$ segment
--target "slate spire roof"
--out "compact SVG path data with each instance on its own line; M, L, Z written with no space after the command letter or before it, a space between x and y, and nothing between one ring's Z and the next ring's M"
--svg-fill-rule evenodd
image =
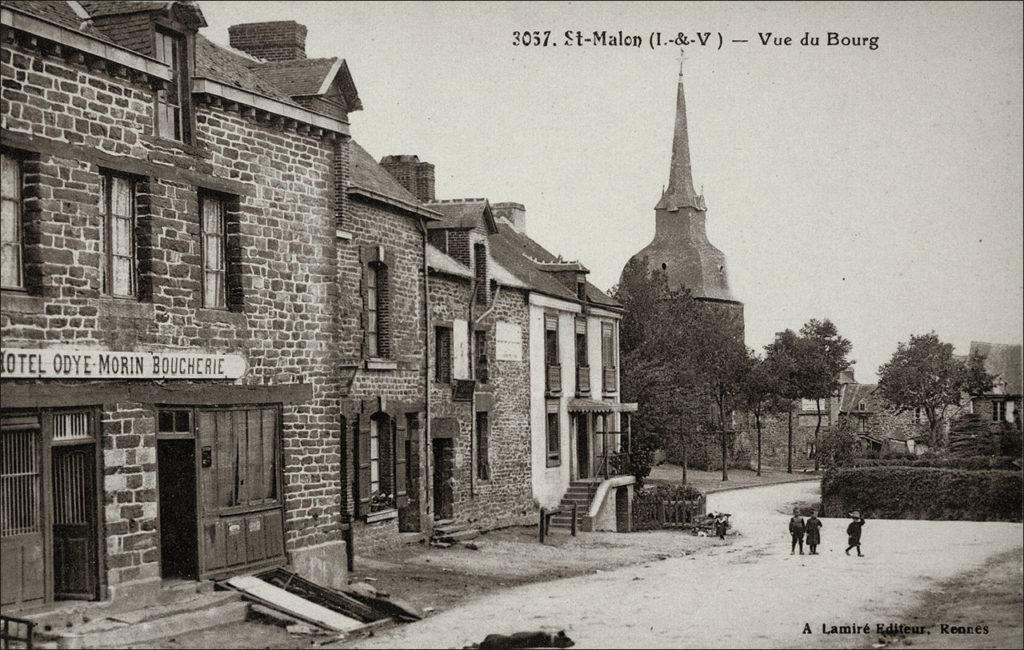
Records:
M706 210L704 199L696 193L693 183L689 144L683 73L681 67L677 86L676 117L672 147L672 157L669 182L656 208L660 210L676 211L681 207L688 207L702 211Z

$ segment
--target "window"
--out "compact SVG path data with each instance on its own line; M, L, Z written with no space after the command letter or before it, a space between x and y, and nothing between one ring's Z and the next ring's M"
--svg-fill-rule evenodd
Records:
M558 337L558 321L556 315L545 316L545 333L544 346L546 369L546 389L549 394L558 394L561 390L561 368L559 364Z
M2 153L2 189L0 193L0 241L3 247L0 251L0 288L24 288L23 263L22 184L22 174L21 161L7 153Z
M559 422L558 401L547 402L546 426L547 454L547 467L560 466L561 440L559 426Z
M435 328L435 380L440 383L451 383L452 379L452 331L450 327L444 326L439 326Z
M1006 419L1006 403L1002 401L992 401L992 422L999 422Z
M862 411L866 411L866 404L864 401L860 401L858 405L858 410L864 412Z
M608 322L601 323L602 361L603 370L602 375L604 392L613 392L617 390L616 351L615 328L614 323Z
M158 91L156 102L156 132L161 138L183 142L188 140L188 123L187 109L189 77L186 68L185 43L183 38L161 30L156 30L154 57L171 68L172 78L169 83Z
M103 285L104 293L117 297L134 297L136 293L137 278L135 258L136 248L135 233L136 219L135 182L131 177L107 172L102 176L101 193L101 211L104 220L102 238L102 247L104 252Z
M476 446L477 478L480 480L490 480L488 442L489 444L489 417L487 412L482 411L476 413Z
M225 308L227 304L226 228L225 203L222 199L211 196L202 196L201 201L201 219L203 274L203 306L210 308Z
M367 349L369 357L384 357L386 354L381 326L383 313L385 308L382 290L386 281L386 268L376 263L371 265L366 275L367 281L366 304L367 326L366 333Z
M191 433L191 411L187 410L159 410L158 415L157 430L158 434L187 434Z
M489 301L487 271L487 252L486 245L482 243L476 243L473 248L474 252L474 274L476 285L476 299L478 303L485 304Z
M370 470L370 495L371 499L380 494L381 479L380 474L380 425L378 419L374 418L370 422L370 438L369 442L370 446L369 456Z
M587 340L587 324L585 319L577 319L575 331L575 345L576 367L588 367Z
M487 353L487 330L474 330L474 355L476 374L476 379L482 384L487 384L489 381L489 361Z

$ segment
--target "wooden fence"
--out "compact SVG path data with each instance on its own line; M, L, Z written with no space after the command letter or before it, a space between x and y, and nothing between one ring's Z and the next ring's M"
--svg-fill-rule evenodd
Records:
M706 498L703 494L696 500L667 500L659 501L657 505L657 518L661 528L675 528L687 526L693 524L695 519L706 514Z

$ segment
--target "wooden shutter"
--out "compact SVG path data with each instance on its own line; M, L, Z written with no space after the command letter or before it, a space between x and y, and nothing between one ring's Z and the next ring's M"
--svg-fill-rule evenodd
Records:
M479 471L478 475L481 480L490 480L489 457L489 414L485 411L477 412L478 452L478 465Z
M368 333L369 321L368 323L367 300L370 280L368 275L371 271L369 264L371 257L371 247L363 245L359 247L359 263L361 272L360 295L360 330L362 333L362 340L361 344L363 357L367 359L370 355ZM368 454L364 457L368 458Z
M355 502L356 514L361 516L369 513L369 504L371 495L370 444L370 418L365 415L360 415L357 420L356 443L355 448L357 452L356 462L357 472L356 498Z
M407 505L408 501L406 479L407 465L406 450L406 438L408 433L404 422L400 422L400 418L396 417L392 419L394 433L393 437L394 479L396 507L403 507Z

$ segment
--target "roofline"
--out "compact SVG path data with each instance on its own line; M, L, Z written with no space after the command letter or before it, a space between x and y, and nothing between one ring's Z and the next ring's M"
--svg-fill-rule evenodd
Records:
M349 126L347 122L339 120L250 91L241 89L204 77L192 77L192 93L207 94L256 108L264 111L347 136L350 135Z
M338 57L325 77L320 87L318 94L321 95L325 95L329 89L332 82L338 73L343 62L342 58Z
M349 185L346 191L346 193L360 195L372 200L382 202L404 211L409 212L428 220L437 220L443 218L443 215L409 202L391 197L381 193L356 185Z
M169 66L145 55L141 55L103 39L58 24L52 21L29 14L14 6L2 6L0 10L0 23L4 26L31 34L115 63L165 81L172 81L173 74Z

